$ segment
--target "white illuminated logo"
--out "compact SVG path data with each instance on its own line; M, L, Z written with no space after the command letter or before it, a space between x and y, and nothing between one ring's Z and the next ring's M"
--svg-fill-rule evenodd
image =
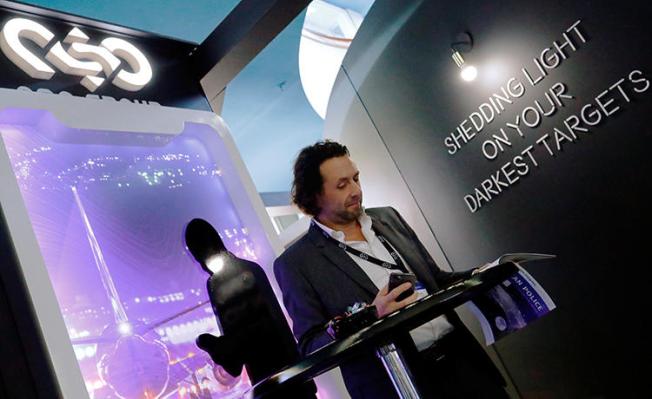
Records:
M144 54L137 48L128 42L122 39L111 37L102 40L99 46L87 44L89 37L77 28L73 28L63 40L69 47L65 50L61 41L54 42L44 58L65 74L84 77L80 83L92 92L102 85L116 70L120 69L112 80L113 84L125 90L134 92L144 87L152 79L152 68ZM43 49L54 39L54 34L39 23L22 18L15 18L8 21L0 32L0 48L9 59L32 78L47 80L53 77L56 71L32 52L22 43L21 39L30 40ZM120 67L125 61L132 72ZM102 71L105 77L99 76Z

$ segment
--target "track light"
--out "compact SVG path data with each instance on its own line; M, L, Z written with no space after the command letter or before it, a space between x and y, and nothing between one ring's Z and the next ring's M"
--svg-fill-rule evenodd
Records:
M473 45L472 37L469 33L465 32L458 35L457 39L458 40L451 45L452 53L452 57L455 63L461 70L460 74L463 80L469 82L475 80L478 74L477 68L465 62L464 58L460 52L469 52Z

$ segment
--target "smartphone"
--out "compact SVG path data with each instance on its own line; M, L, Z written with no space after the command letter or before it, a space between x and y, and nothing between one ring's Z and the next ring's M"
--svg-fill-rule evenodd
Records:
M396 299L396 301L400 301L408 297L414 293L416 281L416 276L411 273L393 273L389 275L388 292L392 290L402 284L406 282L411 282L412 287L406 291L400 294Z

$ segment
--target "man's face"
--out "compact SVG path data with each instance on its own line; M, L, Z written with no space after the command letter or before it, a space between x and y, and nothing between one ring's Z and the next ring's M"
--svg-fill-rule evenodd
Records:
M357 220L362 213L362 192L359 180L359 172L356 166L348 156L341 156L326 160L320 166L320 172L323 179L323 191L318 197L318 204L321 209L318 219L323 222L348 223L352 221Z

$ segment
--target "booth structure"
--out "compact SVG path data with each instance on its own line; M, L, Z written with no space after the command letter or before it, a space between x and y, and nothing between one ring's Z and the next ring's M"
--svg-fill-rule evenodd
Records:
M112 397L160 397L183 391L231 389L238 381L219 380L222 372L214 369L211 359L194 345L196 336L203 331L220 335L206 293L206 277L184 249L183 228L191 219L199 217L210 221L218 230L226 245L235 255L269 266L278 250L270 241L274 231L222 120L210 112L1 89L0 94L0 129L1 199L5 226L15 249L19 268L15 273L22 276L64 397Z
M247 48L252 58L264 45L258 23L264 25L267 42L307 5L306 1L281 2L272 6L284 10L269 22L266 4L245 1L201 46L136 30L17 3L0 1L0 260L0 324L4 330L0 342L0 396L28 398L191 398L236 398L248 393L251 387L246 371L237 378L228 374L196 346L195 340L201 333L221 334L207 295L206 276L184 247L183 232L187 222L198 217L213 224L231 253L262 265L277 295L279 291L270 266L283 247L224 121L212 111L208 100L214 100L207 84L237 74L237 69L212 68L220 59L232 68L229 50L238 53L238 63L246 62L239 45ZM319 381L321 398L347 397L341 381L336 373ZM199 83L210 70L209 83Z

